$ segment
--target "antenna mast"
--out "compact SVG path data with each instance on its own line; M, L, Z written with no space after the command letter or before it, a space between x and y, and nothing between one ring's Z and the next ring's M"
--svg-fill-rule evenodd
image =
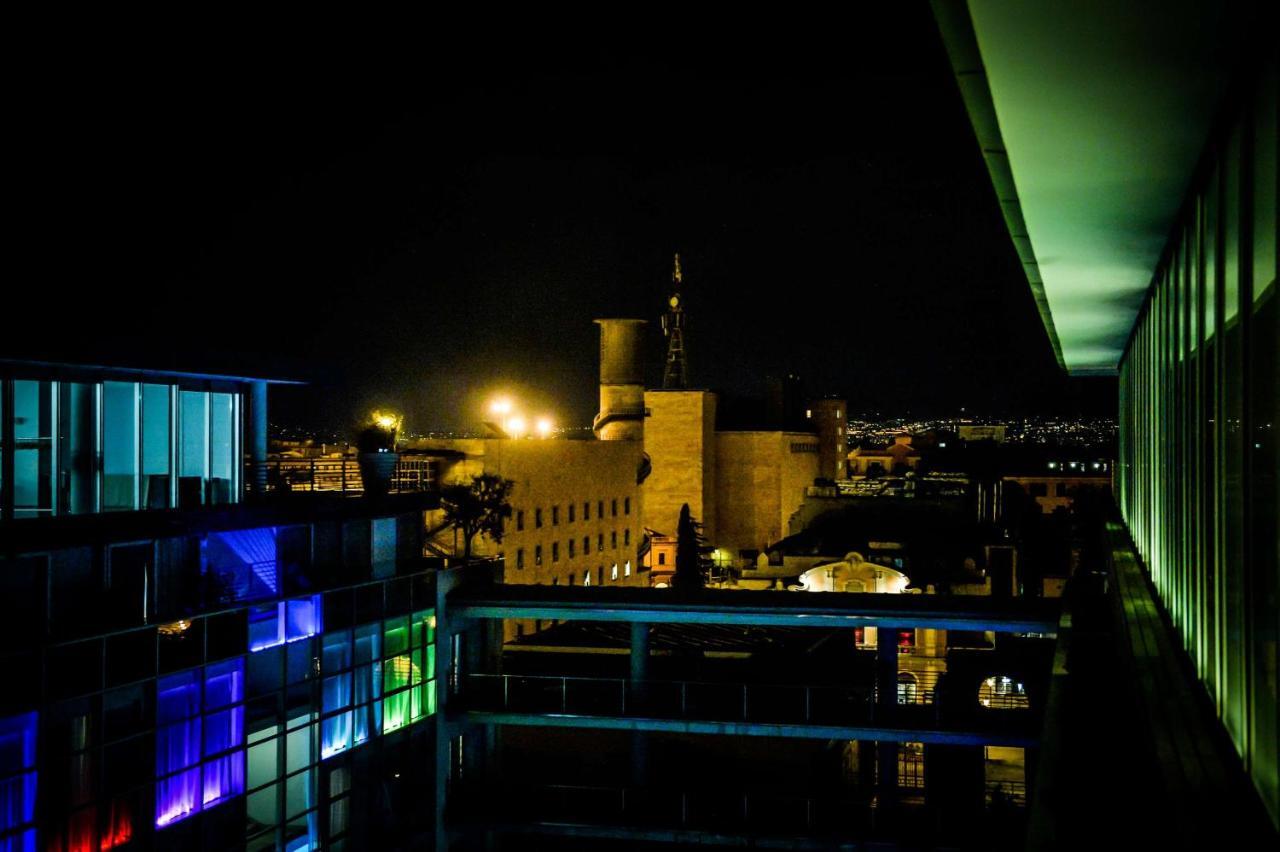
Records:
M668 300L668 308L662 319L663 333L668 339L667 356L664 370L663 389L687 389L689 384L687 357L683 339L685 320L685 314L681 290L682 286L682 276L678 252L674 259L674 268L672 278L672 293Z

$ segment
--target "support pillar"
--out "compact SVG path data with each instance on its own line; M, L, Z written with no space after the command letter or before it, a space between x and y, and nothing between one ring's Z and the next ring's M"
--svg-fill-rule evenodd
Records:
M630 626L630 675L628 684L627 711L629 715L648 715L647 684L650 678L651 637L649 623L633 622ZM631 784L638 792L647 786L649 772L648 733L636 730L631 735ZM636 796L632 801L638 801L640 797Z
M263 381L256 381L251 384L249 404L249 415L246 442L250 457L249 484L251 494L259 498L267 492L267 465L269 434L267 405L268 397L268 384Z
M897 628L879 625L877 631L876 682L877 691L876 716L879 725L888 725L896 715L897 705L897 682L898 669ZM889 810L896 804L898 787L898 743L890 741L879 741L877 749L877 761L879 781L879 800L882 809Z

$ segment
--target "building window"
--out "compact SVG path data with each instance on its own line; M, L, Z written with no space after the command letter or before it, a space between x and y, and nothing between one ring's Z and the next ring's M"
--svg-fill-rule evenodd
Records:
M585 569L583 577L583 585L587 586L591 585L591 573L589 569Z
M597 553L602 552L604 548L604 536L602 532L597 535Z
M629 547L631 542L630 532L629 528L624 530L624 546Z
M603 519L604 515L604 500L597 500L597 519Z
M3 806L0 810L0 848L19 850L36 849L35 802L37 790L36 758L38 715L34 711L0 720L0 759L4 776L0 783Z
M567 585L572 586L575 584L575 576L572 572L567 575Z
M559 562L559 542L553 542L551 548L552 546L552 562Z
M631 564L630 560L625 562L624 569L624 577L629 577L631 574Z
M541 544L535 546L535 555L534 553L535 566L542 566L543 549Z
M589 501L584 501L583 506L583 521L590 521L590 505Z
M658 552L658 565L666 565L666 552Z
M575 557L576 541L572 538L568 540L568 557L571 559Z
M616 517L618 513L617 499L615 498L611 500L611 516Z
M611 531L611 549L617 549L617 535L616 530Z
M575 520L575 511L576 507L574 503L570 503L568 506L568 511L567 522L572 524Z
M541 528L543 524L542 512L542 508L535 508L535 528Z
M552 507L552 525L554 526L559 524L559 509L558 505Z
M611 565L611 575L610 579L617 582L619 574L619 567L616 562Z
M524 531L524 510L517 510L516 515L516 525L517 531Z
M589 536L584 536L583 541L583 554L586 555L590 553L590 540Z
M630 497L624 497L624 515L630 515L631 511L631 502Z
M524 555L525 552L523 548L518 548L516 552L516 565L517 569L523 569L525 560Z
M163 827L243 793L245 788L244 718L244 659L236 659L207 666L202 675L198 669L158 679L156 686L156 772L155 820L157 827ZM204 697L201 703L202 680Z

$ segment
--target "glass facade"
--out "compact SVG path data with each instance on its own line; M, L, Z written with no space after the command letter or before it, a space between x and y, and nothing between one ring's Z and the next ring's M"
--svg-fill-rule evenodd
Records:
M145 540L72 547L0 559L5 584L0 613L7 645L0 653L9 684L0 699L0 850L247 849L388 848L432 827L429 807L389 823L386 813L431 798L435 728L425 723L436 709L435 578L418 560L421 512L384 518L361 517L359 501L349 501L357 516L279 526L221 530ZM374 527L397 534L391 565L369 531ZM43 627L31 611L50 615Z
M1280 630L1277 506L1277 346L1277 72L1274 60L1236 100L1230 118L1213 139L1133 333L1120 370L1120 462L1116 481L1121 509L1162 600L1274 822L1280 823L1280 757L1277 753L1277 640Z
M18 369L0 377L0 508L6 518L26 519L57 515L199 506L237 502L243 484L240 459L243 452L242 401L241 393L132 381L71 381L25 378Z

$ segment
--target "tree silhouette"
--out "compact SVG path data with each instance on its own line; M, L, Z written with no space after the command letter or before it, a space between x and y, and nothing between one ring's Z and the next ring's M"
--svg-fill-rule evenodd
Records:
M705 585L710 561L705 555L710 549L701 533L701 526L692 516L687 503L682 506L677 531L676 564L672 582L673 588L684 590L702 589Z
M510 492L515 483L495 474L477 474L470 483L457 483L445 486L441 491L441 503L446 524L453 526L462 534L464 550L463 562L469 565L474 537L482 532L498 544L502 541L504 520L512 515L509 499Z

